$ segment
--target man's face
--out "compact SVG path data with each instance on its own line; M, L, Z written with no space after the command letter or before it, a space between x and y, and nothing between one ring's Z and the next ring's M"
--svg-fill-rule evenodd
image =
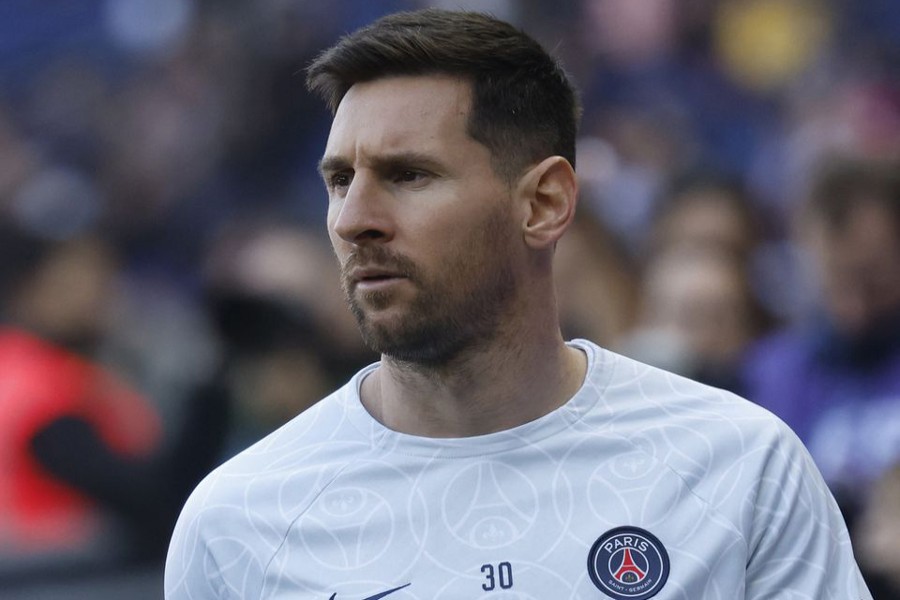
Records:
M844 334L853 338L870 334L886 319L900 313L900 239L894 221L884 208L873 202L860 197L852 210L847 221L841 228L831 229L820 223L814 229L813 247L820 267L827 307L836 327Z
M490 152L465 132L471 104L469 83L446 76L391 77L354 85L343 98L334 119L321 168L329 195L328 231L341 266L344 291L367 344L384 355L412 363L437 364L452 358L462 350L490 339L513 303L516 292L515 258L516 224L513 214L510 188L492 169Z

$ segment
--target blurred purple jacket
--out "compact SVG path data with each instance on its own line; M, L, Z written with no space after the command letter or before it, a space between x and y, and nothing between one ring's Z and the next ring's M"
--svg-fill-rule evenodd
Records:
M784 331L762 340L748 353L743 372L743 393L751 400L770 410L786 422L808 447L827 482L833 489L853 495L863 495L870 484L891 465L900 462L900 327L886 326L869 339L850 343L821 325L813 328Z

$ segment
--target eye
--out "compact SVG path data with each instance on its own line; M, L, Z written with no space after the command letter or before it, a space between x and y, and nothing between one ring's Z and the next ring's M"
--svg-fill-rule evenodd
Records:
M397 170L394 176L394 183L417 183L421 182L428 177L428 174L420 170L408 169Z
M328 188L332 190L338 190L343 189L349 186L352 180L352 173L344 171L340 171L332 174L328 177L327 182Z

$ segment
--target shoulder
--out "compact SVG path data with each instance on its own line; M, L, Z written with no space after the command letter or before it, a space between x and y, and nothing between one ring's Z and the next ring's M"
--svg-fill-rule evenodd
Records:
M596 386L600 396L590 416L592 430L623 438L663 468L673 472L693 498L706 504L705 518L714 519L732 529L747 553L746 577L748 597L773 597L791 590L808 594L810 590L831 590L829 597L868 597L847 589L862 588L842 515L805 447L789 427L767 410L729 392L717 389L609 352L605 364L608 382L604 387ZM812 569L784 569L785 564L796 565L798 561L823 567Z
M783 427L782 423L769 411L734 393L607 351L614 370L606 390L605 401L634 420L636 426L658 428L678 428L687 425L695 426L707 422L749 433Z
M608 414L615 415L617 434L627 438L678 474L696 494L714 504L728 500L740 504L740 496L726 498L727 493L746 493L759 487L761 475L775 465L806 456L805 448L785 423L766 409L730 392L709 386L619 355L613 355L615 370L602 401L608 406Z
M785 556L773 537L778 529L815 542L796 550L800 552L817 552L828 545L828 540L840 538L842 544L849 544L840 513L809 453L792 430L768 410L738 396L619 356L614 359L616 371L608 388L609 415L615 415L615 432L676 474L693 495L707 505L714 515L725 520L742 539L751 553L758 548L768 548L771 556Z
M356 396L350 382L260 440L221 464L200 483L187 506L232 503L254 503L254 490L262 492L271 485L283 486L286 481L302 480L305 486L313 487L325 472L343 466L354 453L346 451L351 447L360 450L368 446L368 439L348 421L346 414Z
M617 371L607 391L620 414L617 432L677 474L694 495L708 505L715 513L729 522L745 541L749 549L778 546L772 540L774 523L781 523L775 530L790 531L801 537L815 535L817 552L833 537L849 545L844 524L836 504L806 448L792 430L768 410L738 396L622 357L616 357Z
M203 479L187 500L176 525L170 545L166 569L167 598L196 597L255 597L262 585L262 579L269 561L283 541L293 523L337 475L371 446L366 436L348 421L345 414L356 396L352 381L245 450L223 463Z

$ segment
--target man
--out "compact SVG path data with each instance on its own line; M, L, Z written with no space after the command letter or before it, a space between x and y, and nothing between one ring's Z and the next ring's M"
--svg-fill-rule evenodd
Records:
M508 598L867 598L840 515L801 445L776 419L748 402L612 354L586 341L564 342L559 332L552 280L552 250L572 219L577 189L573 165L577 109L574 93L561 69L533 40L506 24L478 14L430 10L388 16L342 40L313 63L307 76L311 89L323 95L336 114L320 168L329 194L328 226L350 305L368 342L383 360L362 370L347 385L211 474L188 501L173 537L166 573L168 599L233 598L411 599Z
M900 163L842 158L826 162L817 173L804 211L801 241L817 273L819 302L811 319L762 341L746 362L747 396L784 419L808 446L819 468L850 518L855 514L874 482L900 460L900 260Z

